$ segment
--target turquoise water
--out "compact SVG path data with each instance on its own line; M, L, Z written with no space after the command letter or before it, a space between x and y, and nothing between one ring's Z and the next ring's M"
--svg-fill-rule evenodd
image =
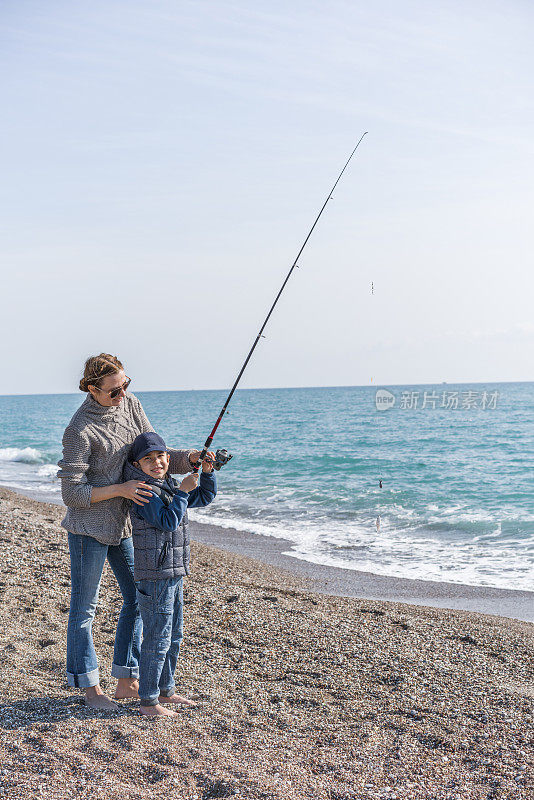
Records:
M534 586L534 495L532 481L534 461L534 383L386 387L395 397L394 407L378 412L373 387L345 387L238 391L213 443L234 453L234 460L219 473L220 493L214 505L191 515L213 524L290 539L293 544L290 554L307 560L385 575L532 590ZM55 464L60 457L62 431L83 398L79 395L0 397L0 483L60 503ZM201 447L227 394L222 391L200 392L159 392L138 394L155 428L173 446Z

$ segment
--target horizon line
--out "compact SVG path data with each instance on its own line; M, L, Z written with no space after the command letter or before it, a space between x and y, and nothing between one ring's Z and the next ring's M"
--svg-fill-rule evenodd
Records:
M452 381L405 383L348 384L288 386L256 387L245 387L236 389L236 393L240 391L271 391L305 389L319 389L356 388L381 389L390 387L415 386L456 386L489 384L494 385L529 384L534 383L532 380L519 380L499 381L485 380L483 381ZM221 388L197 389L140 389L131 394L168 393L186 393L219 392L229 391L229 387ZM10 394L0 393L0 397L41 397L64 396L73 396L79 393L74 391L72 392L45 392L27 393L23 392Z

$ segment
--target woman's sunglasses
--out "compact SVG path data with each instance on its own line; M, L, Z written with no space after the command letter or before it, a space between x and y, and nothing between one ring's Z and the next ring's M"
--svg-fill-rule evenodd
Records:
M94 387L99 391L108 394L111 399L114 399L118 397L122 391L126 392L131 382L131 378L127 378L125 382L120 386L108 391L103 390L96 386Z

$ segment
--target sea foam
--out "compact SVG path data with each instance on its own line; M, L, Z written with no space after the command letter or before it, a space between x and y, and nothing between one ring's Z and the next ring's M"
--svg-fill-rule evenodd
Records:
M43 463L44 459L40 451L34 448L28 447L22 448L9 447L5 448L0 448L0 462L14 462L32 464L39 464Z
M57 464L45 464L40 466L37 472L37 475L42 478L56 479L58 470Z

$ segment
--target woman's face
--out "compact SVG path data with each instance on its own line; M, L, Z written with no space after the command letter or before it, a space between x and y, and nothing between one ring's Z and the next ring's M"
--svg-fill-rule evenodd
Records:
M100 382L99 387L91 385L88 388L93 398L101 405L107 407L115 407L120 405L125 395L125 391L122 388L118 396L112 399L109 394L110 391L122 387L127 379L124 370L120 370L119 372L105 376Z

